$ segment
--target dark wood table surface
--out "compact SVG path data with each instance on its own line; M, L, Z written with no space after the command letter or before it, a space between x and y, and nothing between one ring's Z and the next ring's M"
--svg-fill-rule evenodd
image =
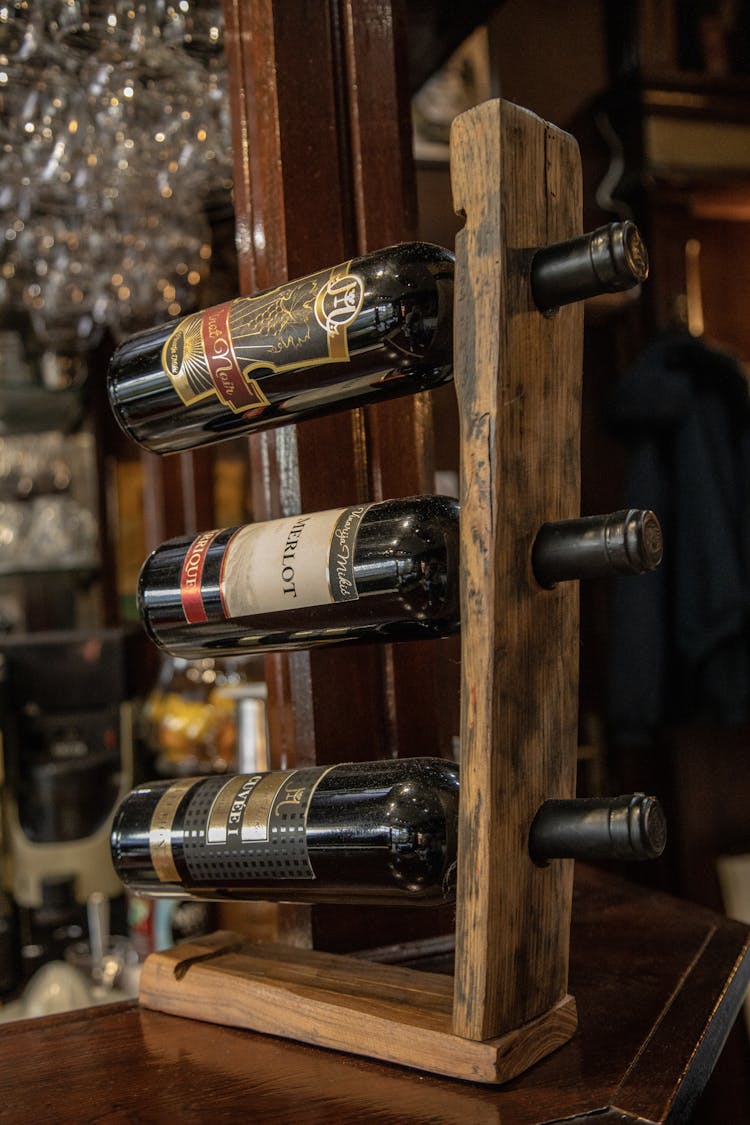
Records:
M694 1099L701 1092L739 1010L750 978L749 927L587 867L577 870L571 945L571 989L578 1002L580 1026L571 1042L504 1087L479 1086L247 1032L165 1015L128 1002L10 1024L0 1029L0 1122L147 1125L151 1123L245 1122L374 1123L381 1125L524 1125L594 1118L598 1125L617 1122L676 1122L687 1119Z

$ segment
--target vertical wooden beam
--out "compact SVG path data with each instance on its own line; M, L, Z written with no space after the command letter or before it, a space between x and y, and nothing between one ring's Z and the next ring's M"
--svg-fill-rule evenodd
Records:
M335 33L335 4L305 0L256 0L252 5L235 0L227 4L227 42L235 156L235 191L240 281L243 292L252 292L344 259L351 252L352 236L341 200L351 198L346 159L341 142L338 49ZM272 760L277 765L322 761L342 741L372 750L378 730L376 721L356 731L350 701L357 703L358 684L377 684L377 665L371 653L356 653L345 662L340 655L302 653L267 657ZM367 497L366 455L361 412L351 414L256 436L250 440L254 517L261 520L301 511L357 503Z
M455 374L462 434L462 643L461 787L454 1018L454 1032L479 1041L515 1029L556 1006L566 994L573 862L557 862L542 871L533 865L527 851L528 831L537 808L546 798L572 796L575 788L578 663L578 592L575 582L544 591L535 583L529 558L534 537L542 522L576 516L579 511L579 456L582 308L571 305L546 318L533 307L528 278L534 249L581 233L581 170L576 142L526 110L495 100L461 115L453 124L451 164L454 204L467 220L457 239L457 285L455 331Z
M349 112L351 160L358 251L362 252L416 237L417 224L416 190L412 152L406 20L403 4L384 0L347 0L343 7ZM449 662L448 648L431 642L381 648L384 681L387 752L399 757L417 753L450 756L451 730L441 721L445 715L436 701L439 693L438 666ZM434 492L434 464L432 398L428 393L368 408L365 413L370 495L373 500ZM443 684L452 682L458 695L458 671L451 677L443 675ZM416 697L424 702L418 709L412 705Z
M184 534L194 534L213 525L214 517L213 486L214 456L212 450L198 450L173 457L163 457L141 450L139 454L144 484L144 532L147 550L151 550L167 539Z
M403 5L396 0L257 0L252 4L231 0L225 5L237 183L235 191L241 287L246 293L377 247L414 237L416 204L412 161ZM278 655L267 659L274 763L338 761L342 753L357 758L436 752L439 735L429 697L433 654L419 644L408 654L381 648ZM255 519L393 496L429 492L432 486L431 410L428 395L309 422L251 439ZM428 692L420 724L414 724L413 698L416 685L421 694Z
M398 0L225 0L235 163L235 196L241 290L248 293L415 235L415 208L403 8ZM277 766L439 752L439 707L431 705L437 689L431 647L417 643L401 651L377 646L276 655L266 658L272 763ZM432 490L431 421L429 398L421 397L348 412L253 437L250 441L254 515L257 520ZM370 928L363 941L381 940ZM341 914L331 930L346 926ZM413 699L420 698L419 717Z

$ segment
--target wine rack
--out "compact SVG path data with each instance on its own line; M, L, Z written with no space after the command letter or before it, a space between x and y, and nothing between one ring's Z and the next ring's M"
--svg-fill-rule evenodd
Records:
M174 1014L246 1028L478 1082L504 1083L572 1037L576 1027L575 1001L566 993L573 862L567 859L538 868L528 855L528 832L538 807L550 797L572 797L575 789L578 652L578 596L575 582L543 590L532 577L531 552L536 532L545 521L575 517L579 509L579 432L583 323L580 303L544 315L534 304L529 281L535 250L581 234L581 164L575 140L523 108L495 99L456 118L451 137L451 173L455 208L466 220L456 242L455 373L461 432L461 576L462 590L461 779L455 969L453 978L321 952L278 945L251 945L236 934L220 933L149 956L142 971L141 1004Z

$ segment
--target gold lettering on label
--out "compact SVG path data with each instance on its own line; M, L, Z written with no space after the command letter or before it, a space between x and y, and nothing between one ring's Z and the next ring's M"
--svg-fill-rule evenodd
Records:
M152 865L159 881L165 883L180 883L180 876L175 864L172 845L174 820L178 808L186 793L199 782L194 778L186 778L172 784L164 792L160 798L153 813L149 830L149 848Z
M364 300L364 285L359 275L349 273L351 261L253 297L244 297L182 319L162 349L162 365L185 406L215 394L225 407L250 419L271 405L252 372L278 372L349 360L347 330L359 314Z
M261 843L268 840L270 834L269 825L274 802L285 784L297 771L288 770L265 775L256 787L246 807L242 822L241 837L243 841Z
M284 792L284 799L278 803L274 811L274 816L279 816L283 808L290 805L294 808L301 806L306 791L305 787L298 787L296 788L287 788Z
M226 844L229 838L238 836L242 813L254 789L264 775L256 774L249 776L240 776L233 778L220 788L215 797L208 815L206 833L206 841L207 845L218 844Z
M177 375L179 371L179 350L177 346L176 338L173 338L169 351L170 359L170 369L173 375Z

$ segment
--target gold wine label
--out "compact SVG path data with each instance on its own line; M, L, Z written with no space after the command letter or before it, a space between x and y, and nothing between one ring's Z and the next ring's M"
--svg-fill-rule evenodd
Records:
M248 885L261 882L315 878L307 844L307 819L312 799L319 784L333 767L302 767L294 769L229 777L193 778L176 781L162 794L152 817L150 847L153 866L161 883L178 883L188 890ZM180 827L175 831L175 817L181 806Z
M231 411L252 417L263 413L269 402L253 374L278 372L349 360L347 329L361 310L364 294L363 281L355 274L349 274L351 261L252 297L241 298L185 317L167 339L162 351L162 366L185 406L215 395Z
M172 847L172 837L175 814L184 796L194 786L200 783L200 779L186 778L175 782L166 789L157 803L151 821L149 833L149 847L152 864L160 882L169 883L180 883L180 876L175 865Z
M214 800L209 813L206 832L206 841L208 845L238 842L266 842L269 837L269 823L274 804L287 780L298 771L290 770L234 778L221 789Z

